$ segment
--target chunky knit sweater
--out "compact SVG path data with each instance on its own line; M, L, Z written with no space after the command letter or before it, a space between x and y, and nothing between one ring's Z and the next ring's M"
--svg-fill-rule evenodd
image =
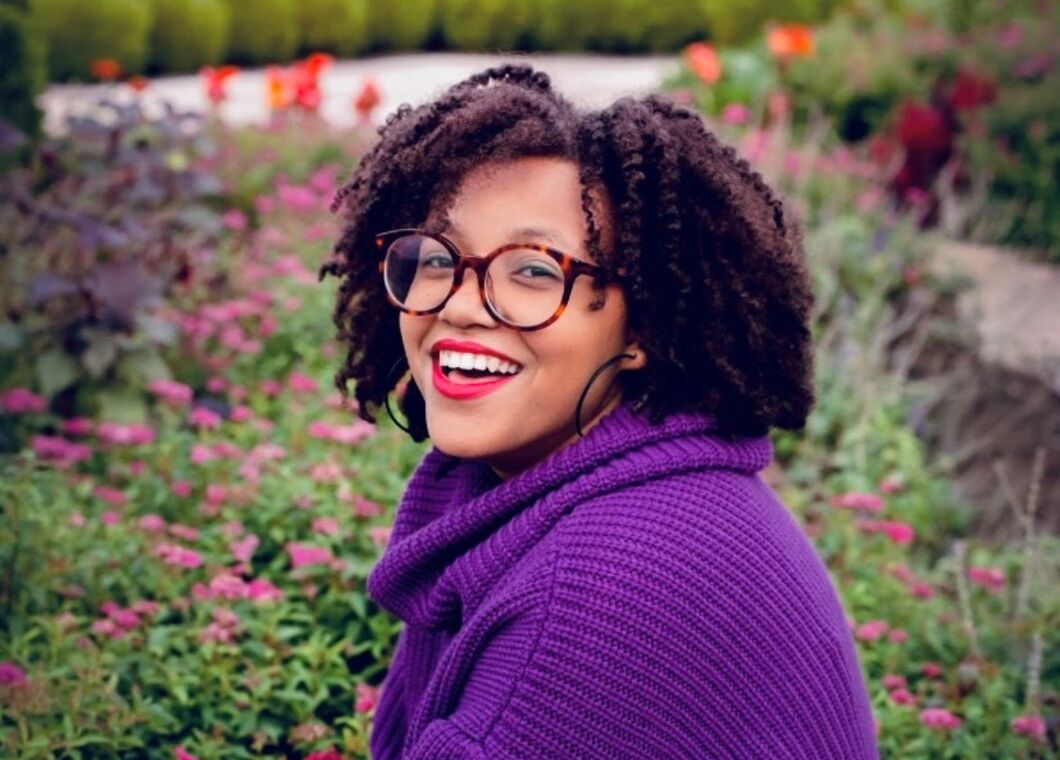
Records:
M823 563L796 521L759 474L774 453L768 436L730 441L712 434L714 419L708 415L672 414L656 425L624 403L569 446L504 482L484 462L450 457L434 447L419 464L400 503L389 545L368 579L369 597L404 621L376 712L370 744L374 760L521 759L540 760L758 759L873 760L878 757L869 697L841 602Z

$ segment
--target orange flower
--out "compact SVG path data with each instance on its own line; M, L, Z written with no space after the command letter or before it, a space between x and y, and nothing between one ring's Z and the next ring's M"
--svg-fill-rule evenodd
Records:
M357 96L354 100L354 108L361 117L366 120L370 117L371 113L381 100L381 96L378 87L373 79L367 78L364 82Z
M91 63L91 72L94 77L102 81L112 81L117 79L122 76L123 70L121 64L116 60L112 58L95 59Z
M767 41L769 49L777 58L784 59L794 57L808 57L814 54L814 42L812 29L808 26L801 24L787 24L773 27L767 32Z
M332 55L325 53L318 52L310 55L305 59L304 64L312 74L314 78L319 75L322 71L330 65L334 59Z
M205 83L209 100L215 104L222 102L227 98L227 81L233 76L239 72L239 67L227 65L216 69L212 67L204 67L199 71Z
M290 89L285 69L274 66L268 66L266 73L267 94L269 109L276 110L283 110L290 105L292 95Z
M708 84L714 84L720 80L723 72L721 60L713 46L702 42L696 42L687 46L686 53L689 64L695 74L703 81Z
M149 84L149 80L142 76L137 75L132 77L128 81L128 83L133 90L137 92L142 92Z

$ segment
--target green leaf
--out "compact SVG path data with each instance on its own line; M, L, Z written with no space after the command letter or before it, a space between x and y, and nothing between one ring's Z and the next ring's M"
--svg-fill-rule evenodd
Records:
M84 330L82 334L88 342L88 346L81 356L82 363L86 370L95 378L100 378L113 365L118 353L118 346L114 337L100 330Z
M50 398L58 392L66 388L76 381L80 373L77 365L73 358L60 348L53 348L37 356L35 365L38 388L44 396Z
M105 420L126 423L145 423L147 417L145 404L140 395L127 391L101 391L96 398L100 418Z
M7 351L12 351L18 349L23 345L25 338L25 331L19 326L10 322L0 323L0 350Z

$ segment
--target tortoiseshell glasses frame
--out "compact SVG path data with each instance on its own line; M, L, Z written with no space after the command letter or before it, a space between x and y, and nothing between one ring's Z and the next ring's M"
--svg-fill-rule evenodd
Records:
M384 280L384 285L389 302L404 313L417 316L423 316L439 313L462 284L464 270L471 269L477 276L480 296L487 311L494 319L511 328L522 331L532 331L541 329L555 322L567 308L575 279L580 275L590 275L602 282L621 281L625 279L622 272L614 273L603 267L581 261L559 250L536 243L511 243L500 247L484 256L472 256L461 253L455 244L442 234L429 232L421 228L401 228L380 233L375 236L375 243L382 255L377 267ZM560 266L564 279L563 294L559 305L554 313L544 321L530 326L519 325L506 320L493 305L488 296L485 281L486 271L492 261L505 252L516 249L528 249L537 251L551 257ZM391 245L400 238L414 234L428 237L439 242L454 259L453 283L449 292L435 307L425 310L416 310L405 307L392 293L385 277L385 261Z

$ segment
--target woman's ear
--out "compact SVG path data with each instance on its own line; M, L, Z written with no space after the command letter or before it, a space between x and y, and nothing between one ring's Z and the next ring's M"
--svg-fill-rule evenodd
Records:
M634 337L628 340L623 352L634 356L634 358L625 358L622 365L623 369L632 370L639 370L646 366L648 359L646 351L642 348L639 340Z

